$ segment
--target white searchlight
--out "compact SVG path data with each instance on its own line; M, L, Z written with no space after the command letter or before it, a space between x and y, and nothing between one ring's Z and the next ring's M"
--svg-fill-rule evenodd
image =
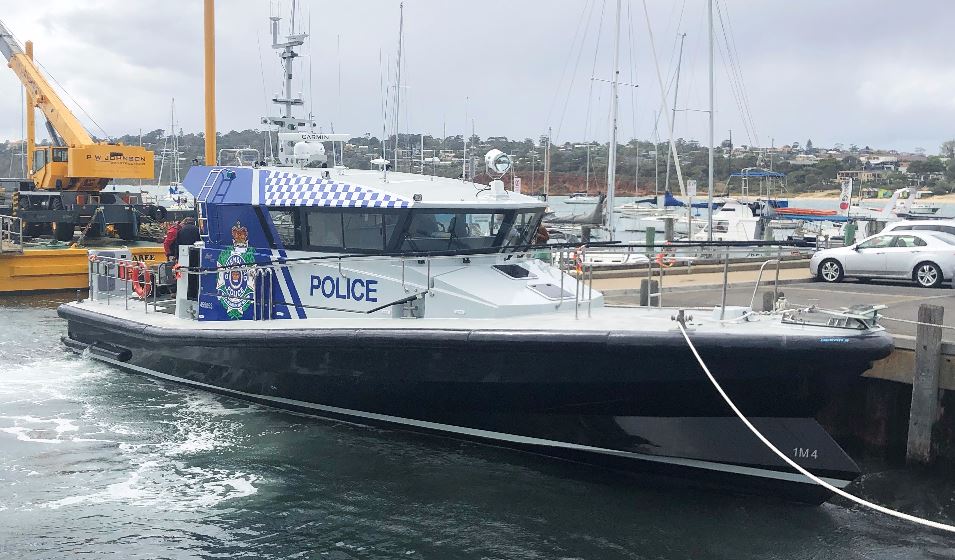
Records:
M485 163L488 174L495 178L489 184L492 196L497 199L501 199L508 198L508 194L501 179L511 168L512 162L509 156L500 150L494 149L485 154Z
M485 156L485 162L488 173L493 176L499 179L510 170L512 163L510 157L499 149L492 149Z

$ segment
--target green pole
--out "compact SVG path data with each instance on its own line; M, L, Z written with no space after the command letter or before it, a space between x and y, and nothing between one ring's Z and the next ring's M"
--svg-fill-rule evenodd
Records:
M845 226L844 231L844 243L846 246L854 244L857 228L857 223L851 222Z
M647 247L647 254L651 254L654 250L655 238L655 228L651 226L646 228L645 235L646 233L646 241L645 243Z

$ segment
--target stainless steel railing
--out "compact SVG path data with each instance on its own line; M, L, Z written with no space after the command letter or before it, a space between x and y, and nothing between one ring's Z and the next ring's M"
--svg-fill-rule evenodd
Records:
M120 300L125 309L129 309L131 302L142 302L144 312L157 311L159 304L170 299L166 297L160 298L161 288L171 286L173 283L162 281L173 276L172 268L173 263L166 262L150 265L144 261L92 254L89 258L88 272L89 276L89 299L111 305L116 300Z
M0 253L22 253L23 249L23 223L21 218L14 216L4 215L0 215Z
M145 312L169 310L174 301L172 286L177 283L173 276L197 277L198 288L190 299L195 300L218 294L203 292L203 278L238 270L250 277L252 313L254 320L272 320L277 307L292 307L296 305L275 294L276 282L290 266L319 265L348 279L363 262L386 261L397 268L393 275L407 297L379 308L400 304L413 305L413 300L434 294L435 278L445 273L441 267L435 275L435 265L447 265L447 261L468 262L476 256L451 255L398 257L377 255L360 255L326 256L281 262L253 263L204 269L199 266L174 268L174 263L149 264L144 262L101 255L90 255L90 298L110 305L121 299L126 309L141 302ZM548 251L552 263L559 268L560 288L556 303L557 309L571 301L570 291L565 291L567 281L573 281L575 290L573 297L575 318L580 318L582 307L586 306L587 317L591 317L594 298L594 280L596 267L590 262L591 246L581 245L574 248L558 247L549 251L538 247L537 252ZM646 263L646 279L658 281L656 288L648 281L647 306L663 307L664 282L667 276L688 273L697 257L669 253L661 263L653 247ZM721 306L725 310L729 265L734 253L751 255L754 249L747 247L709 247L709 256L723 263ZM775 258L765 260L760 267L750 306L754 305L766 265L776 264L776 286L779 280L779 267L783 254L783 247L773 246L762 249L776 251ZM347 313L368 313L360 310L312 305L298 305L302 307ZM686 263L686 269L669 269L669 264ZM409 275L409 269L416 269L415 275ZM140 290L133 289L134 282Z

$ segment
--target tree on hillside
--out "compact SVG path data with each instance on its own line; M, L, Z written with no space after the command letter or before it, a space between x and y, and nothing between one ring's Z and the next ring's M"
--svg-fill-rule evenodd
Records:
M939 157L931 157L924 161L914 161L909 164L908 169L908 173L913 174L942 173L946 171L946 169Z
M955 139L943 142L940 148L940 155L944 157L951 158L955 158Z
M808 139L805 145L805 151L807 154L811 154L815 152L814 151L813 144L811 139Z

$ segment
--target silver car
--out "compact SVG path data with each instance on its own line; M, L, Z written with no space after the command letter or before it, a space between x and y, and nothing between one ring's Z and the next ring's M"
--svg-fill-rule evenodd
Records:
M952 280L955 275L955 235L934 231L900 231L876 234L850 246L816 252L810 260L810 269L817 279L827 282L840 282L846 277L900 279L911 280L924 287L937 287L947 280Z

